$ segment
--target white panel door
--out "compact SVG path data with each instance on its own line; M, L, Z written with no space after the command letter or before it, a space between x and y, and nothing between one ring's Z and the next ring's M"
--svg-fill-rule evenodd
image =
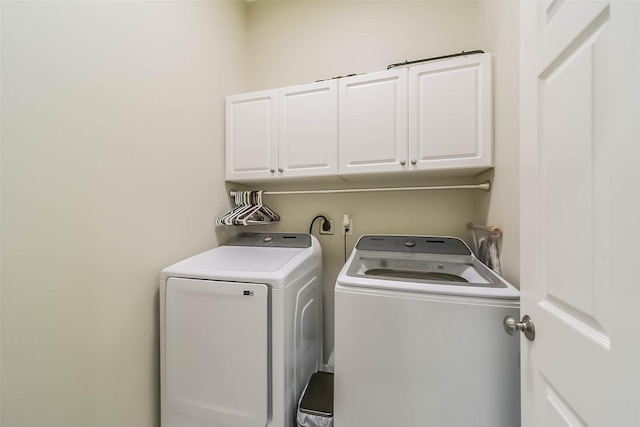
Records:
M252 284L176 278L167 280L165 329L166 333L166 371L168 412L167 419L176 421L168 427L182 427L194 419L206 421L208 426L265 427L268 415L268 326L267 286L263 284Z
M339 79L339 106L340 174L344 174L408 170L407 109L407 69L403 68Z
M442 169L492 167L492 91L491 54L477 54L469 56L427 63L409 68L409 146L412 169L436 170Z
M337 80L330 80L285 88L279 90L279 161L278 176L285 178L290 177L336 175L338 171L338 101Z
M640 199L638 191L640 180L640 1L587 1L521 2L521 291L521 314L531 315L536 329L536 338L531 342L521 335L522 405L523 427L559 426L627 427L640 425L640 326L636 314L640 305L640 280L638 276Z
M226 180L232 180L255 179L275 177L278 163L278 143L277 90L269 90L258 92L230 96L226 98Z

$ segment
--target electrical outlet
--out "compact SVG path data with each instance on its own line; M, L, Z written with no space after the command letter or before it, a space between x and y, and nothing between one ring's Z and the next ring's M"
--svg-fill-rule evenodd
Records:
M349 226L345 226L343 223L342 230L342 235L353 235L353 219L349 217L348 222Z
M319 234L326 235L334 235L335 233L335 225L334 220L330 219L328 220L329 228L329 229L325 231L324 228L325 224L326 224L324 220L321 220L319 228Z

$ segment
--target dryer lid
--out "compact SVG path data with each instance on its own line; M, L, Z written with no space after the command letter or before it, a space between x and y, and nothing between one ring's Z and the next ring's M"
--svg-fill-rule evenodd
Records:
M161 273L161 281L171 277L176 277L243 282L265 283L275 288L284 288L295 278L308 271L321 265L321 251L317 240L309 235L288 239L284 236L295 236L295 234L275 233L241 233L241 245L236 238L231 243L236 245L224 245L183 260L164 269ZM296 240L299 247L282 247L286 244L290 245L291 240ZM273 236L268 241L264 242L264 237ZM309 242L310 246L306 246L305 240Z
M267 249L258 247L242 246L222 246L215 249L211 250L183 262L191 261L191 267L199 270L204 269L214 271L245 272L255 272L266 273L278 271L280 270L295 257L300 254L301 250L293 248L271 248Z
M278 271L302 251L302 249L288 248L262 248L250 246L220 246L192 257L171 266L170 269L190 272L197 271L206 271L215 276L221 271L232 272L239 272L241 277L244 273L267 273Z

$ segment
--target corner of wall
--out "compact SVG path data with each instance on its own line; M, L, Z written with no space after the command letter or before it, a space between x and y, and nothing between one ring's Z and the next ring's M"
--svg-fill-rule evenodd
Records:
M479 211L478 216L490 224L500 226L503 230L503 240L501 254L503 274L508 281L519 287L520 240L519 203L519 20L519 3L515 1L489 1L480 3L480 15L483 22L482 42L486 50L494 54L494 140L495 166L491 194L483 195L478 207Z

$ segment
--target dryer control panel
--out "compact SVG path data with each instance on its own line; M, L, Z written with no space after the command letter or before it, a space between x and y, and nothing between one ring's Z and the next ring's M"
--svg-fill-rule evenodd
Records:
M279 233L257 232L242 232L232 238L225 246L242 246L265 247L294 248L310 248L312 243L310 234L298 233Z

